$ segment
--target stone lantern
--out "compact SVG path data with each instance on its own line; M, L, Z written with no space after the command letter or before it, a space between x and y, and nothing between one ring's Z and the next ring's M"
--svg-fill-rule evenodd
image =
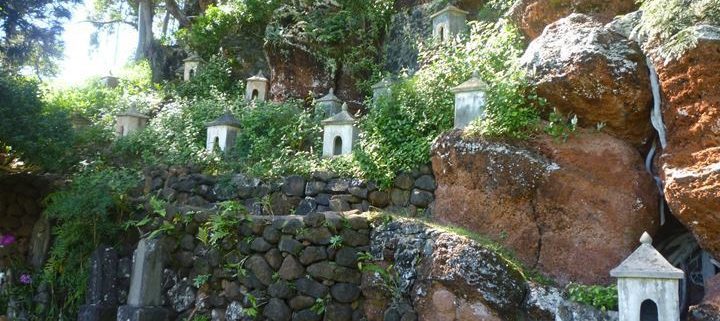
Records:
M105 86L112 89L117 87L119 84L119 78L114 76L112 76L112 74L107 75L109 76L105 76L100 78L100 82Z
M118 114L116 120L116 124L115 128L118 136L126 136L133 132L146 127L149 118L147 115L140 113L133 107L125 112Z
M469 80L451 89L455 96L454 128L461 129L465 127L475 119L484 117L485 111L487 85L480 78L476 71Z
M466 18L469 12L460 9L452 5L448 5L443 9L430 16L432 23L433 37L438 39L441 43L453 38L458 34L464 32L467 28Z
M384 97L392 95L391 94L391 85L392 85L391 81L388 80L384 78L372 86L371 85L372 92L373 90L373 94L372 98L373 102L377 102L380 97Z
M334 95L334 89L330 87L329 93L326 95L316 100L316 109L323 110L325 117L330 117L340 112L341 110L342 101Z
M355 118L347 111L347 103L344 103L340 112L329 118L322 121L324 127L323 142L323 157L330 157L347 154L351 153L354 144L357 138L359 131L355 125Z
M188 81L194 77L197 73L201 63L203 62L202 58L196 54L192 54L187 58L183 60L184 64L184 78L183 76L184 81Z
M235 145L237 134L240 129L240 123L230 112L226 112L220 117L214 121L206 124L207 128L206 149L211 152L218 148L222 151L227 151Z
M255 100L261 102L266 100L267 89L268 83L268 79L263 76L262 71L259 71L258 74L247 79L246 88L246 93L245 98L247 101L251 101Z
M679 280L684 278L683 271L672 266L652 245L652 239L646 231L640 239L641 245L617 267L610 271L611 276L618 278L618 292L620 321L656 320L661 321L678 321L680 317L679 300Z

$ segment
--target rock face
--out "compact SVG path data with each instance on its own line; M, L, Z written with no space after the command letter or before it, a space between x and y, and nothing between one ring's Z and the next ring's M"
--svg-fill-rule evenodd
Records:
M720 277L716 276L705 283L705 296L700 304L690 307L688 317L689 321L720 321Z
M720 28L708 26L699 26L690 30L698 38L698 45L684 54L681 58L664 64L660 62L656 63L662 90L667 103L663 110L663 116L667 132L667 146L659 160L666 198L672 212L686 227L693 232L700 245L716 258L720 258L720 241L717 237L717 232L720 228L720 152L720 84L720 74L716 73L720 66Z
M547 99L550 107L556 107L563 115L576 114L581 127L596 128L597 124L605 124L605 130L613 135L629 142L637 147L647 142L652 130L649 120L652 97L647 67L644 56L637 44L612 31L597 20L583 14L573 14L548 26L540 37L532 42L521 59L531 81L537 88L538 95Z
M272 99L278 101L284 101L291 98L306 98L309 92L319 95L327 92L329 88L334 87L334 76L325 70L322 63L317 61L310 52L297 48L277 48L273 46L266 46L266 53L271 70L270 88L269 93Z
M529 41L538 37L542 33L546 26L572 13L582 13L591 15L601 21L608 22L615 16L631 12L637 9L638 5L635 1L629 0L557 0L553 1L541 0L522 0L515 3L510 11L510 17Z
M652 233L657 227L657 212L658 196L651 177L643 169L642 161L636 151L626 143L606 134L589 131L581 131L564 143L547 136L538 137L524 145L482 140L463 140L458 130L439 137L432 148L432 161L437 183L434 217L441 222L461 226L489 237L511 248L522 261L553 277L561 284L571 281L589 283L610 283L609 270L618 264L634 249L637 237L647 230Z

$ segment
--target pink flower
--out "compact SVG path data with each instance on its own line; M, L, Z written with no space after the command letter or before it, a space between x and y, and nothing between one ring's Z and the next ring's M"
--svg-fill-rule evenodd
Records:
M0 235L0 246L8 246L13 244L16 240L15 236L14 236L11 234L6 234L4 235Z
M32 283L32 279L30 275L26 274L22 274L20 277L20 283L23 284L27 285Z

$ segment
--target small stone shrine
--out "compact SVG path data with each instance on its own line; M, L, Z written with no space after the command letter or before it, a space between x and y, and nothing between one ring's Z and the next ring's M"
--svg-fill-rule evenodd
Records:
M114 76L113 76L111 72L108 76L101 77L100 80L102 84L108 88L116 88L119 84L119 78Z
M168 321L168 311L161 307L162 303L163 257L163 253L160 239L141 239L134 253L130 287L128 295L127 304L122 306L118 309L117 316L117 321Z
M640 239L641 245L617 267L610 271L611 276L618 278L618 294L620 321L678 321L680 317L679 298L679 280L684 278L683 271L671 265L652 245L652 239L646 231Z
M465 127L475 119L484 117L485 110L487 85L481 80L475 71L471 79L450 90L455 94L454 113L454 129L461 129Z
M220 117L214 121L206 124L207 130L206 149L211 152L217 148L218 148L222 151L227 151L235 145L237 134L240 129L240 123L229 111L226 112Z
M258 74L247 79L246 86L246 92L245 99L248 101L257 101L262 102L266 100L267 91L268 83L269 83L267 77L266 79L260 70Z
M341 110L342 101L334 95L334 89L330 87L329 93L326 95L316 100L316 110L323 110L325 117L330 117L340 112Z
M323 157L330 157L347 154L351 153L354 144L357 138L359 131L355 125L355 118L347 111L347 103L344 103L340 112L329 118L322 121L322 125L324 126L323 143Z
M373 94L372 98L373 102L377 102L380 97L383 97L390 96L391 92L391 87L392 83L388 80L384 78L383 79L371 86L372 92L373 90Z
M126 136L135 131L144 128L147 124L149 118L147 115L140 113L132 106L130 109L122 113L117 115L115 128L118 136Z
M202 58L194 53L187 58L183 60L184 64L184 71L183 80L188 81L193 78L194 78L198 71L201 63L203 62Z
M466 19L469 12L460 9L452 5L449 5L429 17L432 21L433 38L439 39L440 42L445 42L453 38L458 34L465 32L467 29Z
M93 252L91 259L90 275L86 297L86 304L81 306L78 315L78 321L115 321L116 319L118 304L118 298L116 284L118 258L117 253L112 247L100 247Z

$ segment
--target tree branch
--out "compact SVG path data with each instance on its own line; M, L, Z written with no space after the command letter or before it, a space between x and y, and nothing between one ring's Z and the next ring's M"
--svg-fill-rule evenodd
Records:
M80 22L85 22L90 23L96 26L96 27L100 27L108 24L112 24L123 23L131 26L136 29L138 28L137 23L131 21L127 21L122 19L116 19L112 20L101 21L91 20L85 20Z
M185 27L189 25L190 21L180 9L176 1L174 0L165 0L166 8L167 12L168 12L178 21L180 28Z

